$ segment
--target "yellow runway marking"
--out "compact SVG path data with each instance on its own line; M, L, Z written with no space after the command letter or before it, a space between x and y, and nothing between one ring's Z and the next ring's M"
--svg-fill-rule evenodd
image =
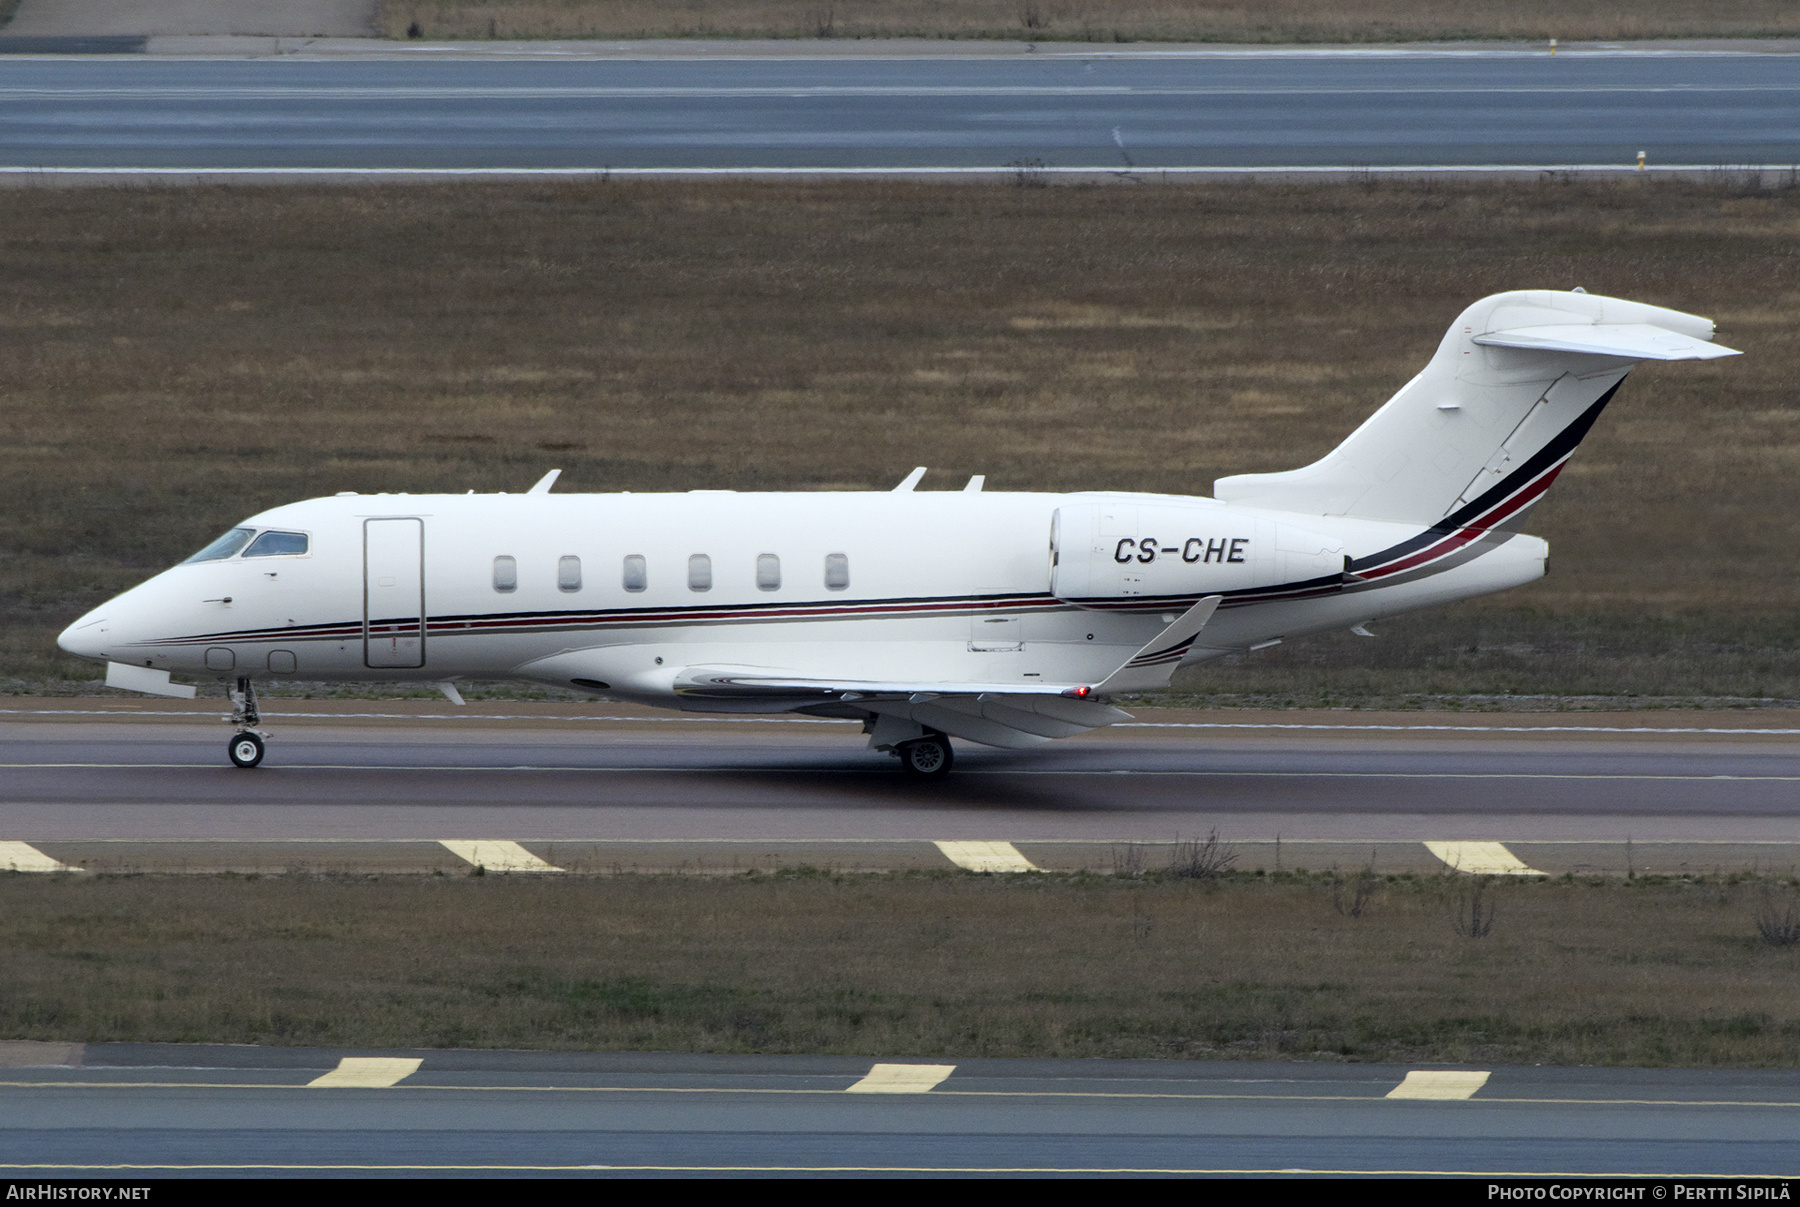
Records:
M847 1088L847 1093L925 1093L945 1080L955 1071L956 1065L936 1065L876 1063L866 1076Z
M422 1063L422 1058L344 1057L336 1068L307 1083L307 1088L389 1088L416 1072Z
M48 856L26 843L15 841L0 841L0 870L20 872L39 872L80 871Z
M496 872L560 872L564 869L551 864L528 851L517 842L498 840L441 840L441 845L469 863Z
M1447 1100L1467 1100L1486 1083L1492 1074L1488 1071L1444 1070L1413 1070L1408 1072L1402 1082L1386 1095L1386 1099Z
M1427 841L1423 844L1435 857L1454 870L1473 875L1545 875L1522 862L1500 842L1438 841Z
M1025 872L1039 870L1022 855L1012 843L1001 841L936 841L935 844L945 856L959 867L978 872Z

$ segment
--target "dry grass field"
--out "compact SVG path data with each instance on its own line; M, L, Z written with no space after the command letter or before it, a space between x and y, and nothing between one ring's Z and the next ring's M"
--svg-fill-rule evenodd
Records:
M567 490L881 487L928 463L927 489L985 472L990 488L1209 490L1215 475L1303 465L1328 449L1424 364L1452 317L1473 298L1508 287L1585 288L1710 314L1744 358L1638 369L1529 526L1553 544L1552 574L1538 585L1484 602L1376 626L1381 638L1296 642L1186 679L1188 690L1216 699L1404 702L1478 693L1800 698L1800 571L1795 560L1794 477L1800 456L1800 190L1634 180L1612 183L1069 186L604 182L560 185L12 190L0 232L0 690L70 690L94 671L55 652L54 632L90 605L173 562L255 509L332 491L518 490L555 465Z
M1459 935L1451 920L1472 889L1469 878L1384 879L1359 918L1339 913L1323 876L1242 874L1212 882L1080 876L986 877L960 873L839 876L806 872L722 877L57 877L0 875L0 1034L10 1038L343 1045L854 1053L875 1056L1087 1056L1793 1067L1800 1059L1800 946L1769 946L1754 927L1768 885L1747 882L1509 883L1492 886L1493 930L1482 939Z
M1596 0L1505 0L1498 2L1403 0L1266 0L1260 3L1200 3L1193 0L784 0L686 0L678 5L646 0L384 0L379 24L392 37L450 38L861 38L904 37L1101 42L1163 41L1244 43L1409 41L1474 39L1583 40L1800 36L1800 11L1785 0L1720 0L1704 5L1667 0L1643 0L1627 5Z

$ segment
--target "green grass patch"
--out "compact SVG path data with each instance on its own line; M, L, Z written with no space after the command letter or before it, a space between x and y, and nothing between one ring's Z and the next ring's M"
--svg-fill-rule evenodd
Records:
M808 874L731 876L355 877L0 876L0 946L9 956L0 996L0 1036L17 1039L861 1054L869 1056L1080 1056L1792 1067L1800 1062L1800 947L1763 940L1756 923L1798 890L1758 878L1491 881L1492 932L1470 939L1454 923L1474 884L1466 877L1383 876L1359 918L1335 909L1330 875L1243 873L1206 881L1085 875Z

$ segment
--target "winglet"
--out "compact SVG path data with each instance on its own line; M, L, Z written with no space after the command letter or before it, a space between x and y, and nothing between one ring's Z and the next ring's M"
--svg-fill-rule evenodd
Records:
M528 490L526 494L548 494L553 484L563 471L559 468L549 471Z
M927 467L922 466L914 468L892 491L896 493L912 492L927 472Z
M1103 695L1125 691L1156 690L1167 687L1174 672L1220 604L1223 597L1215 595L1202 598L1104 681L1093 688L1094 694Z

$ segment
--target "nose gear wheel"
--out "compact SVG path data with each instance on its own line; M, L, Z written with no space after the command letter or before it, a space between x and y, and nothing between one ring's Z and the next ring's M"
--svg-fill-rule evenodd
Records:
M259 734L247 731L236 734L228 745L228 755L232 763L239 768L253 768L261 762L265 753L265 742Z

